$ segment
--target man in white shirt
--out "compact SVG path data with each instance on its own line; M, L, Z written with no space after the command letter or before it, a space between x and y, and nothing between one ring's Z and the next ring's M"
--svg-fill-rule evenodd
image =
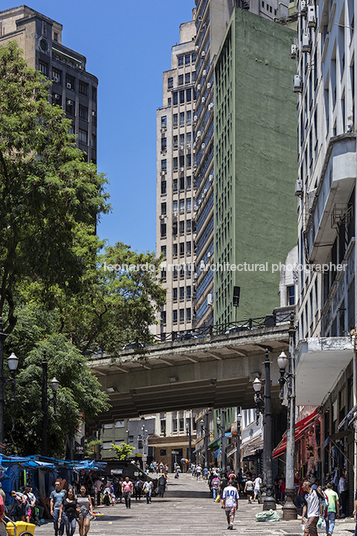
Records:
M260 489L262 484L262 480L260 476L258 476L254 481L254 501L256 500L259 494Z
M322 493L319 489L312 489L310 481L307 480L303 482L303 489L305 493L304 500L302 515L302 524L305 524L304 532L304 536L317 536L317 523L319 518L320 512L320 503L319 498L323 499L324 497Z
M233 525L235 514L235 512L238 507L238 499L239 497L237 489L233 485L233 479L230 479L228 486L224 488L222 499L222 506L225 510L226 515L228 524L228 530L233 530Z

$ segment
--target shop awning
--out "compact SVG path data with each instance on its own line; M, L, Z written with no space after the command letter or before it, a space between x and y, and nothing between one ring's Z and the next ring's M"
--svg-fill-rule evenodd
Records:
M205 446L202 446L198 447L195 451L194 449L193 454L195 454L202 450L204 447Z
M261 434L257 437L253 438L252 439L241 446L241 455L242 459L256 454L256 451L264 449L263 448L263 438Z
M319 407L314 412L303 419L296 423L295 428L295 443L299 440L308 428L312 425L319 415ZM287 438L287 433L285 432L281 441L278 445L273 452L273 459L281 455L285 452L286 448Z

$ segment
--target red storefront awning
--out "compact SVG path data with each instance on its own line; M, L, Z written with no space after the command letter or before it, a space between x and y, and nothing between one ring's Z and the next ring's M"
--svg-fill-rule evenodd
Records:
M317 408L313 413L296 423L295 428L295 443L299 440L307 429L312 425L317 418L319 414L319 408ZM286 449L287 439L287 433L285 432L281 441L278 445L273 452L273 458L277 457L284 453Z

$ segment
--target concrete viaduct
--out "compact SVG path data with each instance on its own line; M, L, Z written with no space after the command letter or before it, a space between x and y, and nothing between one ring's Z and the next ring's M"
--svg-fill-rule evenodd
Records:
M147 347L144 354L137 354L132 350L123 351L119 357L104 356L90 360L89 364L105 391L109 394L112 407L109 412L102 414L92 428L117 420L165 411L206 407L219 408L238 406L246 409L254 407L252 382L257 375L264 379L264 368L265 348L269 349L271 361L272 395L272 406L273 414L279 414L281 410L279 395L277 356L284 350L288 354L289 322L272 327L219 335L213 335L181 341L162 343Z

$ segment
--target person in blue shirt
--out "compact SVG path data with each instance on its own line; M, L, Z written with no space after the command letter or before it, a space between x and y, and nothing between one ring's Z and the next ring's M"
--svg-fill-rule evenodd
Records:
M61 491L61 485L60 481L55 481L55 490L51 492L50 497L50 512L53 518L54 526L55 536L63 536L64 530L64 521L61 517L60 521L60 525L58 528L58 523L60 516L60 511L63 501L66 496L66 492L63 488Z

